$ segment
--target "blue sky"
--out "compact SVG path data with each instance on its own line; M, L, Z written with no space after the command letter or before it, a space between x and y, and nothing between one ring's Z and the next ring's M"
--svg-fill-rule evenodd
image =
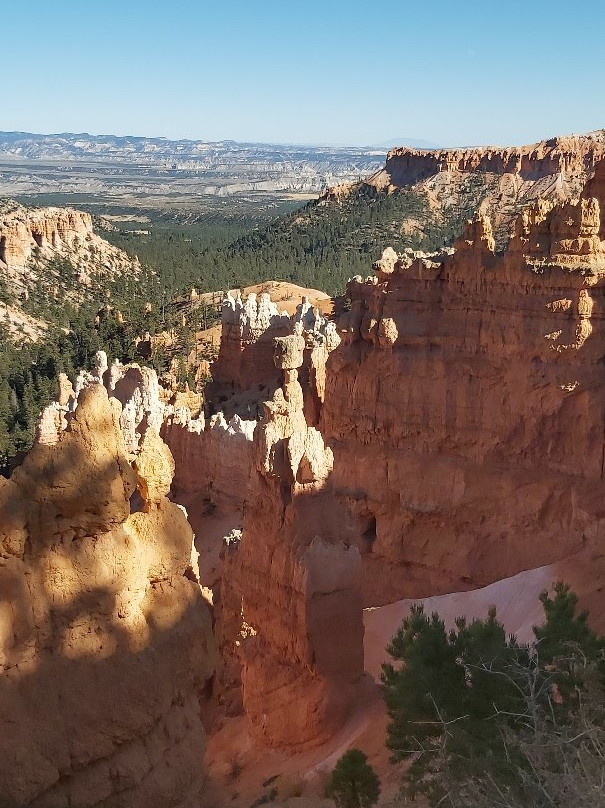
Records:
M246 0L171 0L103 0L13 0L2 4L2 107L0 129L45 132L67 131L274 142L370 144L409 136L441 145L524 144L544 137L605 127L605 2L588 0L578 3L536 0L498 2L467 0L376 0L367 3L360 0Z

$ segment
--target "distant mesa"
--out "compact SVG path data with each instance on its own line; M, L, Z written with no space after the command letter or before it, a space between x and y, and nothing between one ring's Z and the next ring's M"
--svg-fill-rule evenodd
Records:
M525 146L426 149L400 144L389 150L384 167L361 182L340 184L326 190L319 202L340 202L350 197L388 195L411 189L423 195L435 219L443 221L453 214L466 218L478 210L491 216L497 242L502 246L507 242L514 219L523 210L538 199L558 201L577 199L598 162L605 157L605 129L585 134L556 137Z

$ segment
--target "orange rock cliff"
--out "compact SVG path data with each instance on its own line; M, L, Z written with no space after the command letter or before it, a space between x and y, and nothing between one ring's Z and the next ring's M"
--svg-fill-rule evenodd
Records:
M30 210L17 206L15 210L10 210L0 220L0 261L9 266L23 266L36 248L50 251L73 247L78 239L85 239L93 234L92 221L90 214L71 209L49 208Z
M583 187L605 155L605 129L587 134L558 137L521 147L493 147L426 150L402 147L393 149L388 153L385 167L361 183L338 186L327 190L322 197L328 203L338 203L352 194L372 195L396 193L402 189L413 189L427 200L427 207L433 218L456 216L465 211L477 210L490 215L498 243L502 244L508 237L510 227L516 216L530 203L540 199L558 202L577 199Z
M87 292L100 278L112 279L125 272L138 276L140 272L140 265L137 258L131 258L123 251L109 243L94 232L91 214L69 208L27 208L11 200L0 201L0 271L10 281L11 291L19 296L27 297L38 286L41 276L48 285L48 293L60 303L64 298L76 302L86 298ZM51 263L56 259L70 263L77 272L77 283L66 284L57 269Z
M96 359L94 370L80 375L74 389L62 378L59 399L40 416L37 443L25 462L0 489L3 527L0 572L7 579L1 650L5 657L3 716L20 727L24 745L52 726L51 740L19 761L6 741L11 767L0 766L0 795L7 794L19 805L84 804L95 788L114 805L185 805L198 787L204 737L196 698L209 680L217 712L246 711L257 739L269 746L302 749L334 736L367 683L363 660L363 608L484 585L583 552L598 558L603 552L605 373L602 335L605 305L605 162L580 153L588 181L575 199L538 199L519 215L506 251L497 251L490 216L478 213L452 248L431 255L386 249L369 277L349 281L350 307L336 326L303 302L294 315L281 314L268 297L225 298L221 348L204 415L165 402L153 370ZM193 506L202 582L213 587L214 633L192 558L192 533L181 511L165 498L174 472L172 496ZM551 151L526 159L551 167L567 160ZM48 680L51 696L39 710L31 707ZM221 653L214 673L213 635ZM126 684L115 698L116 677ZM154 787L166 801L153 803Z
M569 555L584 544L600 542L599 500L603 493L603 377L599 333L602 323L605 245L600 241L600 200L592 197L559 206L539 202L518 220L515 236L503 256L495 253L489 218L478 216L450 252L425 258L385 253L370 279L355 279L348 285L353 307L342 324L343 345L329 357L321 432L335 454L334 470L330 480L336 498L347 501L357 542L364 534L368 540L363 557L364 601L367 605L475 586Z
M489 217L478 215L452 249L434 255L396 254L388 248L368 279L354 278L347 289L353 305L338 325L343 342L328 354L317 434L317 471L304 478L305 461L291 462L291 442L300 447L308 442L309 419L298 421L303 394L291 372L303 359L293 362L255 430L253 440L255 465L247 491L241 540L227 552L218 608L226 627L246 626L238 635L244 707L266 742L277 745L317 742L336 729L355 687L362 686L359 621L362 607L480 586L523 570L567 558L584 548L598 556L602 543L604 377L601 346L605 245L601 239L601 164L580 200L574 203L538 202L521 215L506 253L496 254ZM312 586L303 594L298 580L312 580L311 547L326 553L321 569L334 569L323 619L316 616ZM322 661L321 650L330 634L332 616L346 638L347 673ZM284 706L300 688L307 696L296 701L307 717L304 725ZM282 343L278 338L276 365L281 368Z
M558 137L521 147L506 147L459 148L426 150L403 147L394 148L388 153L385 167L368 181L376 187L399 187L415 184L433 175L443 172L479 172L516 175L526 180L538 180L559 175L562 182L571 182L577 186L587 179L597 163L605 154L605 138L602 131L586 135Z
M197 580L192 531L181 509L166 499L174 467L170 452L153 429L147 431L134 467L130 464L119 426L120 404L97 383L91 383L82 393L67 428L45 443L38 442L9 481L0 477L0 658L3 666L0 681L0 804L15 806L85 805L140 806L195 806L202 786L201 760L206 735L199 717L199 696L214 670L215 658L210 609ZM139 509L131 508L131 496L138 485Z

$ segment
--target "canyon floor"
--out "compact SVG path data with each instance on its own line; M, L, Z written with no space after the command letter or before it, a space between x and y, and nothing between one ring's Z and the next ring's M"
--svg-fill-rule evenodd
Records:
M270 803L279 808L332 808L333 803L323 795L329 775L340 756L353 747L363 750L382 781L379 805L385 807L396 804L405 765L391 763L385 741L388 718L380 691L381 665L391 660L385 648L409 612L412 604L422 603L427 613L437 612L446 623L447 628L453 628L456 618L463 616L470 620L485 618L490 606L496 606L498 618L503 624L508 634L514 634L520 642L532 642L533 626L542 624L543 614L538 595L558 580L567 581L578 595L580 607L590 610L594 629L605 634L605 613L602 609L605 586L605 555L596 556L585 551L553 564L525 571L478 589L416 599L403 599L385 606L364 609L364 667L367 677L358 690L351 716L326 744L297 753L285 753L259 745L251 731L247 717L227 718L212 733L207 747L208 792L202 808L225 808L230 805L240 808L247 808L277 788L277 797ZM208 539L216 539L238 525L239 515L234 513L194 518L189 510L190 519L205 539L198 543L203 568ZM206 556L210 577L212 561Z

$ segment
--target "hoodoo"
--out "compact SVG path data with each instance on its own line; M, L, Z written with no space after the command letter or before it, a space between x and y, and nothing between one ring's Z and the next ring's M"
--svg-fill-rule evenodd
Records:
M322 492L333 462L331 450L325 446L320 432L305 422L302 389L298 381L298 368L302 367L305 342L299 326L293 335L275 339L275 366L283 372L283 385L264 406L264 415L255 432L253 450L254 461L241 540L235 552L229 554L221 588L221 608L242 615L234 637L223 637L223 642L237 642L241 648L243 704L255 728L269 745L293 746L325 740L343 723L363 671L363 634L360 589L360 559L358 549L340 540L337 521ZM332 639L337 631L343 641L336 647ZM242 632L242 622L250 629Z
M119 428L120 403L96 382L83 389L67 427L45 443L37 443L9 481L0 477L0 653L3 671L0 681L0 804L8 806L105 805L125 808L195 806L203 783L202 757L205 739L198 700L216 665L210 609L199 584L192 532L181 509L166 499L173 471L172 457L156 433L148 430L133 469ZM134 488L138 487L140 508L132 507Z

